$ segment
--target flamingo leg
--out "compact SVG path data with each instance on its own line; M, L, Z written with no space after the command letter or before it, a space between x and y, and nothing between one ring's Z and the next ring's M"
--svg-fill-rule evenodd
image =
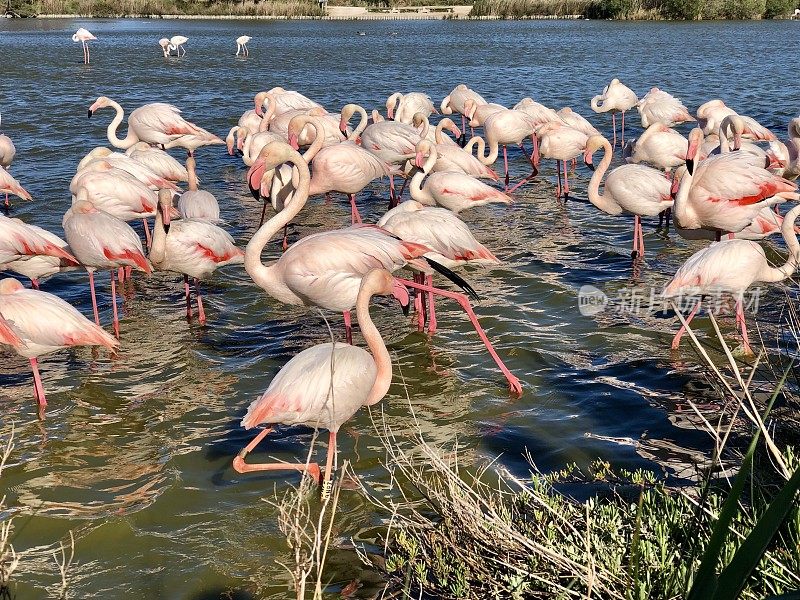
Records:
M126 266L125 269L125 276L126 280L131 280L132 282L132 267L130 266Z
M357 207L355 200L355 194L349 194L349 198L351 206L351 220L352 224L357 224L363 223Z
M199 285L199 281L196 277L194 280L195 286L196 298L198 309L198 320L201 325L205 325L206 319L201 295Z
M124 283L125 279L125 272L123 267L119 267L117 270L117 275L118 281L121 285Z
M88 271L89 276L90 290L94 314L95 322L98 326L100 325L98 308L97 304L96 295L94 284L94 280L93 271Z
M522 387L518 378L513 375L500 358L481 326L479 321L473 310L469 301L464 294L449 291L398 278L397 280L407 287L428 292L453 299L459 304L466 313L478 335L496 364L507 380L512 394L518 395L522 395Z
M266 198L265 200L264 198L263 205L259 224L259 228L263 225L265 217L267 206Z
M143 221L143 226L145 235L146 243L146 247L149 249L151 246L151 237L148 223L146 218L143 218L142 223Z
M423 331L425 322L423 294L418 292L414 296L414 306L417 319L417 325L418 331ZM419 273L414 273L414 282L418 283L422 283Z
M113 314L113 327L116 339L119 339L119 324L118 311L116 297L116 287L115 276L112 270L110 273L111 287L112 300Z
M640 252L642 259L645 254L645 245L643 233L643 228L641 220L641 217L638 217L639 240Z
M184 286L186 305L186 314L187 320L192 320L191 295L188 275L184 274Z
M621 143L620 141L621 148L625 143L624 139L625 125L625 111L621 111Z
M331 481L333 468L333 461L337 452L336 437L336 432L330 431L329 434L329 440L324 478L322 485L321 495L322 501L326 500L330 497L332 485Z
M539 144L538 139L534 133L531 138L533 144L532 159L532 166L534 167L534 171L538 172L538 166L540 161Z
M36 357L30 359L30 362L34 379L34 394L39 406L39 415L40 419L44 419L44 414L47 402L40 374L38 368L38 362Z
M87 42L86 46L87 62L86 60L87 65L90 64L90 51L88 43Z
M390 188L389 211L397 205L397 201L395 195L395 191L394 176L390 175Z
M563 161L564 177L564 185L563 194L565 201L569 194L570 189L569 188L568 178L567 165L567 160Z
M301 472L305 472L312 476L317 483L320 483L321 475L318 463L301 464L279 463L263 463L249 464L245 462L245 458L273 428L268 428L261 431L246 447L241 450L233 461L233 468L239 473L245 473L259 471L296 470Z
M741 331L745 355L752 355L753 353L747 332L745 315L744 313L741 295L737 300L736 305L736 319Z
M559 198L561 197L561 168L559 164L559 161L557 159L556 163L557 171L557 177L558 179L556 191L556 197Z
M408 178L405 178L402 185L399 193L397 196L396 200L396 204L398 204L403 201L402 200L405 188L408 182Z
M345 325L346 342L351 345L353 344L352 337L352 324L351 315L350 311L344 311L343 313Z
M700 302L698 301L690 313L686 320L686 325L682 325L674 337L671 346L671 350L677 350L679 346L680 340L686 330L686 326L691 322L699 308Z
M7 192L5 194L5 207L7 212L9 210L11 205L10 206L9 196Z
M612 121L613 135L613 139L612 148L616 147L616 113L612 112Z
M434 298L433 292L428 292L428 302L429 306L428 323L428 332L430 335L434 334L437 328L437 322L435 313ZM433 275L427 275L425 282L429 287L433 288Z
M504 168L505 180L505 191L508 192L509 178L509 172L507 154L507 149L506 145L503 145Z
M284 234L283 239L282 248L284 252L288 249L288 224L284 226Z

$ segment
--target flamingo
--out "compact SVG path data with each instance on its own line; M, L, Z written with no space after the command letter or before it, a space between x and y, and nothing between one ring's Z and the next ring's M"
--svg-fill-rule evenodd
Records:
M737 239L758 241L780 232L784 218L769 207L764 207L758 213L750 225L740 231L728 235L729 238ZM705 229L683 229L677 226L676 228L680 236L689 240L703 240L716 241L716 232ZM795 230L800 230L797 226Z
M588 137L585 133L562 122L548 122L537 129L535 135L538 140L538 148L537 161L540 157L556 159L557 163L558 184L556 190L556 196L567 198L569 193L569 187L567 169L567 161L571 160L584 153ZM564 181L562 188L561 173L558 161L562 161Z
M171 222L172 194L169 190L159 190L159 211L156 216L153 237L153 243L149 253L149 261L157 270L175 272L183 275L188 319L192 317L189 281L190 276L194 279L199 321L201 325L205 324L206 319L199 287L199 280L209 278L217 268L227 265L244 263L244 252L236 246L233 239L227 232L213 224L199 219L187 219Z
M483 143L483 139L479 137L472 138L469 149L462 148L453 142L449 137L444 134L445 129L451 131L458 139L461 133L451 119L445 117L437 125L434 135L438 157L433 171L458 171L479 179L489 179L495 181L499 179L495 171L482 163L471 154L472 145ZM482 147L478 152L483 152ZM445 142L450 139L450 143Z
M268 266L261 263L261 253L272 237L292 220L302 209L308 198L311 179L308 166L302 156L285 143L273 142L262 151L264 175L261 186L262 193L269 192L272 169L288 161L298 172L298 185L293 202L262 225L247 245L245 253L245 269L255 283L275 299L287 304L305 306L315 306L344 313L348 342L351 338L350 312L355 302L361 279L372 268L381 267L391 272L408 265L427 273L432 267L474 295L474 291L466 282L444 266L422 257L433 249L412 242L404 241L376 226L355 225L345 229L314 234L304 238L289 247L276 262ZM500 370L506 378L513 393L520 394L522 389L518 379L508 370L495 351L482 328L466 296L417 283L403 280L405 286L455 299L467 314L473 326Z
M616 147L617 136L616 133L616 113L620 111L622 120L621 129L621 146L625 144L624 138L625 124L625 113L637 105L639 101L635 92L621 82L618 78L614 78L603 90L601 94L593 97L590 103L592 110L596 113L612 112L612 118L613 138L612 147Z
M238 126L246 128L251 133L256 133L261 130L262 121L263 121L262 117L258 115L254 109L251 109L244 112L240 117L237 123Z
M534 119L521 110L506 109L492 114L486 119L483 125L489 152L485 154L481 151L477 157L485 165L490 166L498 159L499 145L503 145L505 188L508 192L509 175L506 145L511 144L519 145L523 150L522 141L530 136L534 144L534 157L536 153L535 127ZM516 185L515 189L527 181L536 174L537 170L533 159L531 159L533 170L531 176L522 180Z
M703 137L702 130L696 127L690 134L687 156L687 172L682 178L675 198L674 211L676 224L683 229L705 228L721 232L739 232L750 224L762 208L788 200L799 200L795 184L760 167L753 165L750 157L740 152L733 152L710 157L695 166L694 161Z
M43 256L53 257L57 259L63 259L77 265L77 259L59 244L55 243L47 236L42 235L39 228L28 225L18 219L13 219L0 214L0 271L16 260L26 260L32 257Z
M251 36L243 35L236 38L237 48L236 56L240 56L239 55L241 51L244 57L249 56L249 50L246 45L252 40Z
M64 215L62 223L66 239L72 251L88 272L95 324L100 325L94 282L94 270L112 270L121 267L131 267L149 274L152 270L144 254L140 238L128 224L106 212L100 210L89 200L86 190L81 188L73 205ZM119 338L119 323L116 299L116 283L112 272L111 277L111 285L114 333Z
M220 208L217 200L214 195L207 191L198 189L197 178L195 170L196 166L194 157L188 157L186 162L189 175L189 189L181 194L178 203L178 209L181 219L198 219L207 221L211 223L215 223L220 221Z
M18 273L30 279L33 288L39 289L39 280L59 272L78 269L78 264L76 259L44 254L22 256L15 260L5 263L2 268ZM62 249L71 256L67 242L54 234L40 227L29 224L25 224L26 229L38 235L43 239ZM22 223L17 219L13 220Z
M442 101L440 105L441 113L445 115L450 115L456 113L460 113L462 117L462 132L466 131L466 118L465 120L466 109L465 104L467 100L471 100L478 105L487 103L486 101L480 94L463 84L458 84ZM462 137L462 142L465 141Z
M754 143L747 141L743 141L743 133L746 128L746 124L741 116L734 114L724 117L720 123L717 136L708 135L698 152L698 156L701 160L711 155L724 154L733 150L749 157L753 165L770 169L777 166L781 161L772 151L765 150Z
M373 295L404 295L408 303L408 292L384 269L371 269L361 280L356 302L356 314L369 351L347 344L327 343L305 349L284 365L261 396L250 404L241 425L249 430L263 423L307 426L328 429L329 437L323 492L323 497L329 496L333 462L336 451L336 439L339 428L364 405L370 406L379 402L388 392L392 378L391 358L380 334L370 317L369 304ZM319 484L321 477L319 464L262 463L248 464L244 459L273 428L267 427L239 452L233 463L233 468L240 473L259 471L294 470L309 473Z
M603 147L604 153L600 165L593 173L588 189L588 198L591 203L605 213L616 216L625 213L634 215L634 237L632 257L644 256L644 240L640 217L658 215L673 205L671 183L659 170L636 164L626 164L618 167L611 171L606 178L603 195L599 194L599 186L613 158L613 150L609 141L599 134L587 139L584 157L586 164L591 167L592 153Z
M169 180L162 177L147 166L123 153L115 152L103 147L97 147L90 151L79 163L78 172L86 170L103 170L110 167L124 171L145 185L154 190L165 188L177 190L177 186Z
M292 90L286 90L281 87L275 87L268 91L259 92L254 98L254 107L256 112L259 116L263 116L264 106L265 101L269 102L268 114L271 113L277 115L290 110L322 109L323 113L327 112L322 105L314 101L300 93Z
M654 86L638 103L637 107L641 117L642 122L642 126L646 129L654 123L662 123L670 127L686 122L692 122L696 120L690 115L686 106L682 104L680 100L668 93L663 91Z
M126 155L138 162L142 164L161 177L169 181L176 182L183 182L188 181L188 174L187 170L181 163L164 151L153 147L145 142L138 142L126 150Z
M600 133L588 120L578 113L574 111L569 107L564 107L556 113L565 124L583 133L588 136L596 135L600 135Z
M34 394L39 406L39 417L43 419L47 402L38 366L38 357L69 347L89 345L93 346L100 345L112 350L117 347L118 342L104 330L87 319L75 308L55 295L38 290L25 289L17 280L7 278L0 281L0 321L4 320L6 325L17 339L11 338L0 329L0 343L10 344L18 354L29 359L34 379Z
M324 115L296 115L289 122L286 131L286 138L290 144L295 143L300 146L310 146L316 139L321 134L323 147L339 144L347 139L347 133L340 130L340 119L329 113ZM313 117L316 127L311 127L308 117ZM317 130L321 128L321 133Z
M495 103L483 103L479 104L469 98L465 103L465 115L470 119L469 124L472 128L477 127L482 127L489 116L502 111L509 109L505 106Z
M16 149L11 139L7 135L0 133L0 168L4 171L9 168L16 154ZM8 195L9 192L5 192L5 206L7 210L10 206ZM2 174L0 174L0 192L3 189Z
M788 138L786 142L776 141L770 143L770 149L780 160L785 165L780 173L784 177L791 180L797 179L800 174L800 118L796 118L791 120L788 126Z
M389 211L378 221L377 225L404 240L420 244L432 249L425 257L451 269L467 264L499 264L500 262L487 248L475 239L467 225L451 211L443 208L426 206L414 200L407 200ZM428 333L433 334L437 327L433 293L427 295L429 300L428 321ZM421 294L417 294L417 309L420 331L424 324L424 314ZM432 274L421 275L421 280L433 288Z
M187 43L189 38L184 36L179 35L175 35L170 38L168 48L170 50L177 50L177 55L178 57L182 56L181 51L182 50L185 57L186 51L183 46Z
M735 116L741 118L742 128L741 137L752 140L761 141L775 141L777 138L770 130L760 124L752 118L739 115L737 112L730 108L721 99L715 99L705 103L699 107L696 114L697 116L698 126L702 128L704 134L716 133L722 126L722 122L726 117Z
M170 42L169 38L161 38L158 43L162 50L163 55L165 58L170 56Z
M562 120L556 111L535 101L531 98L527 97L517 103L512 109L525 113L532 121L534 127L538 127L549 122L561 122Z
M255 134L248 134L245 136L244 143L242 147L242 159L245 165L249 167L252 166L263 148L269 143L273 141L287 141L283 137L276 133L267 131L262 131Z
M688 139L663 123L654 123L639 137L630 141L624 147L623 156L630 162L635 164L646 163L656 168L667 171L685 164L688 147Z
M84 64L88 65L90 62L90 56L88 42L97 39L95 36L86 29L81 27L77 31L72 37L72 42L80 42L82 43L84 58Z
M776 267L770 265L761 246L752 240L728 239L716 242L692 255L664 288L663 294L665 298L683 298L713 294L731 293L736 299L736 323L741 330L745 354L752 354L747 332L743 306L743 294L746 289L756 283L770 283L782 281L794 273L800 260L800 244L796 237L795 222L800 212L800 206L795 206L786 215L781 230L790 255L782 266ZM672 350L677 349L686 327L682 325L672 341ZM698 299L686 320L687 326L698 311L700 303Z
M495 202L509 204L513 201L510 196L488 185L473 177L457 171L443 172L431 172L438 159L437 147L426 140L422 140L417 144L415 165L419 170L411 179L411 197L422 204L429 206L438 205L457 213L463 210ZM427 178L423 188L423 180Z
M31 195L27 192L15 178L10 175L7 170L0 165L0 191L6 194L5 203L6 208L10 207L10 203L8 197L10 195L16 196L24 200L30 200L32 199Z
M398 92L389 96L385 103L388 118L404 123L411 123L415 114L420 113L427 117L436 112L435 106L428 95L417 92L413 92L404 94Z
M98 110L107 107L115 108L116 114L107 129L107 136L111 144L117 148L127 149L140 141L153 145L162 145L165 149L179 146L185 148L191 154L198 147L211 144L225 144L223 140L181 117L181 111L172 105L164 103L150 103L135 109L128 118L128 132L124 139L117 138L117 129L124 117L124 112L120 104L102 95L88 109L89 118Z
M351 206L351 219L353 223L360 223L361 219L354 197L374 180L389 175L389 166L373 154L350 141L322 148L325 139L321 133L322 126L317 118L309 116L298 116L292 121L300 126L311 124L317 131L314 142L305 154L305 159L312 162L313 170L309 191L310 195L324 194L333 191L348 194ZM290 144L296 149L298 149L296 136L290 139Z

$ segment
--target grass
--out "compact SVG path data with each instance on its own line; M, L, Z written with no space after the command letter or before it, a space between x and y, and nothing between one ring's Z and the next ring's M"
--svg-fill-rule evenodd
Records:
M52 14L74 14L83 16L108 17L179 15L214 16L222 15L233 16L320 17L324 14L315 0L246 0L230 2L218 1L199 2L183 0L18 0L12 3L12 9L23 15Z

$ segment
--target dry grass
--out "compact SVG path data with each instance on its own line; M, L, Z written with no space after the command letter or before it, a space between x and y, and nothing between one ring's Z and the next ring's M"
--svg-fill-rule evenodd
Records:
M108 17L135 16L184 15L218 16L278 16L283 17L322 16L323 14L315 0L247 0L236 2L213 1L209 2L195 2L180 0L29 0L27 12L35 14L77 14L83 16Z

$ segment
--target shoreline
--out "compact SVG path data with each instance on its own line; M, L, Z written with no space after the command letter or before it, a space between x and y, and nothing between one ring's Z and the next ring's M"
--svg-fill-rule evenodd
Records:
M587 19L582 15L532 15L521 17L506 17L498 15L491 15L471 16L452 12L406 13L367 13L363 14L349 15L331 15L317 16L313 15L299 16L271 15L187 15L173 14L102 16L71 14L45 14L23 18L40 19L137 19L168 20L287 20L357 21L378 20L382 21L401 20L557 20L582 20Z

